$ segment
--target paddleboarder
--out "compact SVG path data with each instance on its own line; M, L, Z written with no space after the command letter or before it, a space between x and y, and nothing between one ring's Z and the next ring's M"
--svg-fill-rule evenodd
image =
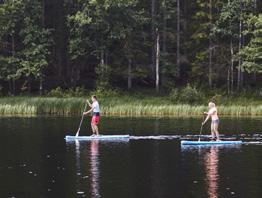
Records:
M209 106L209 111L203 113L207 115L207 116L205 120L202 124L203 125L207 122L210 117L211 117L211 131L212 139L215 140L215 139L220 142L218 129L219 123L218 111L215 104L216 103L210 102L209 101L208 108Z
M87 102L91 109L83 113L85 115L86 115L92 112L91 126L93 134L94 135L99 135L99 133L98 126L97 126L100 120L100 109L98 101L96 96L94 96L96 95L92 96L91 101L92 99L92 104L91 104L88 99Z

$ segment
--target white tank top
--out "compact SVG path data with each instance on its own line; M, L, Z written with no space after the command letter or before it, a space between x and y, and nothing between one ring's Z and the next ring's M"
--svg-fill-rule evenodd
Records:
M92 103L93 111L95 113L99 113L100 111L100 109L98 101L96 101Z

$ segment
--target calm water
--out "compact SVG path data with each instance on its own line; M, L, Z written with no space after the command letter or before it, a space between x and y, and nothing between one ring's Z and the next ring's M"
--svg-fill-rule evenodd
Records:
M0 144L0 197L23 197L27 198L36 197L50 197L61 198L65 197L120 198L190 198L243 197L258 198L262 196L262 144L247 144L236 147L181 147L179 139L160 140L140 139L123 142L65 142L63 137L67 134L74 134L78 128L79 117L70 118L66 117L55 118L51 117L39 117L37 118L0 118L0 129L1 133ZM170 135L198 134L201 120L196 118L163 119L153 118L103 118L101 124L101 131L108 134L129 134L135 136L147 136ZM251 141L261 141L262 127L262 118L251 119L247 118L236 119L222 118L220 132L229 136L234 134L257 137ZM86 135L90 133L88 120L87 118L80 134ZM208 127L204 127L204 134L208 134Z

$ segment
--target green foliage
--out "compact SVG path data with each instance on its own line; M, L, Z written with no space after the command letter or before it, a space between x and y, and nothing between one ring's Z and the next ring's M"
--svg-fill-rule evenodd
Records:
M97 87L96 90L91 92L90 95L95 95L99 98L108 97L119 97L120 94L118 90L110 88L101 87Z
M242 68L244 68L247 72L252 73L250 72L258 73L262 73L262 14L261 14L257 17L253 17L250 19L251 23L251 26L253 22L254 29L249 32L253 35L252 36L251 40L247 46L246 46L240 51L239 56L243 58L243 61Z
M87 94L86 90L82 87L71 88L67 90L64 90L60 87L58 87L45 94L49 97L65 98L72 97L81 97Z
M215 94L215 95L211 97L210 101L214 102L216 105L220 105L221 104L223 100L223 96L220 94Z
M51 41L52 42L50 38L51 34L50 30L42 28L29 18L25 18L25 23L26 27L20 32L21 37L24 38L23 43L25 47L22 51L19 52L19 57L20 55L21 63L20 61L21 68L19 68L17 72L20 73L25 76L32 76L36 79L38 79L44 74L42 74L45 67L47 67L48 63L48 56L50 53L49 49L51 45Z
M5 80L15 80L21 78L26 78L30 79L43 80L43 74L44 70L48 65L48 55L50 54L51 38L51 31L43 27L42 21L44 16L42 16L42 6L39 1L23 0L8 0L1 4L0 5L0 22L1 26L0 31L0 41L6 43L7 46L0 55L0 79Z
M203 97L201 92L196 89L196 87L193 87L188 84L185 88L181 90L179 98L180 98L180 101L190 103L200 103L202 101Z
M172 89L171 93L170 91L169 99L174 102L179 102L191 104L196 103L200 104L203 101L204 97L204 96L201 91L197 90L196 87L192 87L189 83L186 87L180 90L178 89Z
M100 91L105 91L111 87L110 83L112 72L112 70L110 66L108 65L103 64L99 64L96 69L97 80L96 83L96 88L102 90Z
M172 89L170 93L169 98L172 102L177 103L178 102L180 98L180 94L178 89L177 88L173 88L175 89Z
M58 87L52 90L48 93L47 92L47 96L52 97L58 97L59 98L64 97L64 92L61 87Z
M242 67L246 73L244 87L253 86L255 90L260 84L259 80L254 83L252 75L256 73L257 79L261 78L261 18L257 16L256 1L250 0L213 0L181 1L180 16L180 63L181 67L179 80L177 73L177 26L177 1L170 0L158 1L118 0L58 0L46 1L24 0L6 0L0 2L0 79L5 91L12 93L12 89L35 92L37 85L41 91L42 84L50 90L58 86L65 87L71 87L82 86L97 90L100 95L105 95L118 88L124 89L127 84L127 78L132 77L132 89L141 88L149 89L155 86L155 51L156 43L155 32L158 28L160 43L160 91L167 93L176 86L170 97L174 101L189 103L198 99L189 100L191 95L197 98L199 88L185 91L181 88L188 83L193 84L197 83L205 87L207 83L207 76L211 76L213 87L217 87L225 92L225 87L230 84L226 72L233 81L237 80L236 64L239 58L243 60ZM238 55L239 34L243 34L242 41L245 46ZM60 90L52 90L51 94L61 97ZM232 41L233 56L231 56L229 45ZM73 90L67 95L73 95L78 91ZM241 33L239 29L240 24L244 25ZM213 69L208 73L208 66ZM232 90L236 83L232 82ZM177 94L184 94L183 98Z

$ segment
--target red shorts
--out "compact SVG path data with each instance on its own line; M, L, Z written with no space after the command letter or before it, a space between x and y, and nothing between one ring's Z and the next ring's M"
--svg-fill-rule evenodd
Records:
M91 124L97 125L98 124L100 120L100 116L94 115L92 117Z

